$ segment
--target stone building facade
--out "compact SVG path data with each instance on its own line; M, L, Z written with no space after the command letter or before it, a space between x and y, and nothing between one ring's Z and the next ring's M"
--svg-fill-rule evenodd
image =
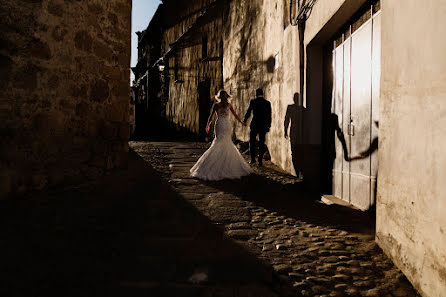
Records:
M222 72L221 85L218 68L213 68L211 94L222 86L233 95L232 101L238 113L243 115L256 88L264 87L266 98L271 101L273 112L272 128L267 137L267 145L273 162L292 174L301 174L308 185L321 189L321 194L341 199L363 210L376 209L376 240L423 296L442 296L446 294L446 234L445 169L446 85L445 81L446 57L446 42L439 36L446 36L446 2L439 0L422 4L418 1L365 0L301 1L228 1L222 1L222 21L215 17L211 24L218 27L212 40L216 46L221 39ZM200 112L196 90L199 80L194 79L189 84L180 74L183 69L205 69L199 58L200 44L175 52L176 38L188 31L183 29L195 21L191 19L163 29L160 57L169 57L167 67L175 79L169 81L165 90L167 104L163 112L168 120L195 133L200 133ZM180 6L166 7L163 14L176 16L192 11ZM245 142L248 138L248 130L234 125L235 137Z
M129 79L131 3L125 0L93 1L32 0L16 1L1 0L0 7L1 46L0 51L1 76L0 81L1 96L0 113L1 122L0 129L0 197L8 197L51 186L82 181L97 176L110 169L125 165L128 151Z
M138 38L138 63L132 70L135 76L135 81L131 84L135 95L135 135L140 136L145 136L149 133L152 137L154 133L161 129L151 129L157 121L164 118L165 101L162 86L162 79L159 74L157 67L152 67L161 55L161 44L159 41L162 37L163 27L164 29L163 21L164 13L162 3L154 15L147 29L142 32L137 32ZM157 126L163 126L159 122Z
M161 110L161 117L178 129L203 136L206 123L212 104L212 98L223 85L223 69L222 65L223 53L222 23L224 12L224 1L198 0L184 2L186 1L169 0L160 5L147 29L142 33L138 43L139 53L137 66L134 70L140 100L147 100L155 105L147 110ZM149 116L159 121L159 116ZM149 123L147 130L155 125ZM159 66L163 66L164 70L160 71ZM158 36L152 33L158 31ZM141 84L147 83L147 87Z

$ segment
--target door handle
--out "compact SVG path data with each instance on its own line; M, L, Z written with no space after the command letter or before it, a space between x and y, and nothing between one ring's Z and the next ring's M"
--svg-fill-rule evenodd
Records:
M355 126L353 124L349 124L348 127L348 135L353 136L354 136Z

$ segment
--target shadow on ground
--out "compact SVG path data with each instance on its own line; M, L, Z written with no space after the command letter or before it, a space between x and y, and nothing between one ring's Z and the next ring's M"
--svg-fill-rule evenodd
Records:
M306 190L305 186L300 182L292 184L284 184L267 177L271 169L267 168L260 168L257 172L239 180L227 180L215 182L206 181L206 184L219 190L224 192L231 193L247 201L251 201L258 205L287 217L313 224L341 229L349 232L367 235L373 235L375 232L375 215L371 212L363 212L342 206L334 205L326 205L320 202L320 195Z
M223 232L178 195L134 152L130 152L128 169L113 173L96 182L53 192L45 193L19 200L0 201L2 272L1 296L230 296L283 296L281 292L289 290L287 283L280 283L272 272L272 268L250 254L241 246L224 236ZM193 283L188 279L194 274L199 277L207 274L208 280L198 284ZM267 196L250 194L245 198L268 202ZM241 185L232 183L231 187Z

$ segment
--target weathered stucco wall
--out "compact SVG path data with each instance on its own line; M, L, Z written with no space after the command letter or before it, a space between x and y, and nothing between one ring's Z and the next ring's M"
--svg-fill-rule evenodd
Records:
M0 5L0 26L2 34L0 40L0 91L1 95L0 116L2 123L0 127L1 142L0 151L0 196L7 196L62 183L77 182L100 174L105 170L125 164L128 148L127 141L129 134L128 117L131 1L122 0L102 1L53 1L39 0L13 1L1 0Z
M376 237L379 244L401 269L423 296L446 296L446 132L446 40L441 37L446 36L446 1L437 1L421 2L414 0L408 0L403 3L398 1L382 1L382 58L380 112L379 166L377 209L377 232Z
M299 92L299 55L298 32L296 27L283 24L289 24L288 17L284 12L288 1L271 2L272 1L231 1L229 16L225 34L224 57L223 66L224 86L234 96L232 100L239 115L243 116L249 106L249 100L255 98L255 90L260 87L264 89L266 99L271 102L272 110L272 125L266 141L273 162L295 175L295 170L292 162L291 141L300 141L293 131L299 130L297 113L298 108L294 103L295 94ZM249 128L244 128L234 122L237 138L247 142L249 138ZM285 120L287 111L293 115L286 129L290 137L285 139ZM278 54L278 63L274 62Z

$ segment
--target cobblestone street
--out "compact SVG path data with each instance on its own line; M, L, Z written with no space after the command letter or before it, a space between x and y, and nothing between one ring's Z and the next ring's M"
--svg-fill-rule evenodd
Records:
M188 170L209 144L201 143L162 143L132 142L128 168L112 172L98 181L27 196L22 199L0 201L2 268L3 275L0 286L0 296L219 296L223 297L322 296L417 296L410 284L374 243L373 219L367 214L347 208L315 202L310 194L305 194L299 180L279 171L268 161L262 169L255 167L255 174L237 181L203 182L189 177Z
M273 284L268 289L254 295L261 296L412 296L417 295L408 281L383 253L374 242L374 216L356 210L334 205L329 206L319 203L318 198L304 191L300 181L296 178L282 173L268 161L262 169L255 166L255 174L236 181L204 182L189 177L189 169L209 145L200 143L151 143L135 142L130 145L141 157L152 165L186 201L192 205L223 231L225 235L236 242L273 269L281 285ZM234 273L241 267L233 267Z

